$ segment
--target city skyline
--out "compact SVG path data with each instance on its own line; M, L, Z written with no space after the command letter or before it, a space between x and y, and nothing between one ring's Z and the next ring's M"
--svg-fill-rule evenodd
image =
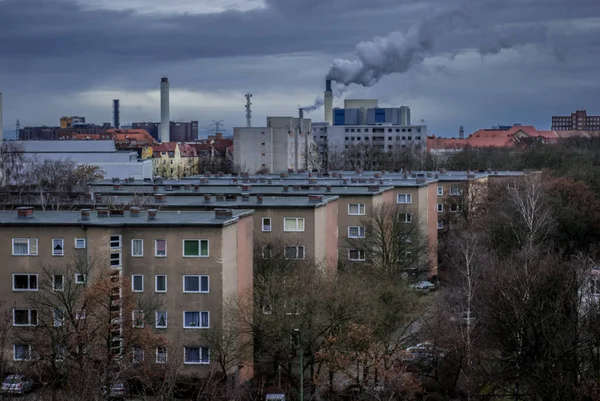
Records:
M21 1L7 0L0 2L0 92L4 92L4 132L11 133L18 118L23 126L54 125L62 115L83 115L93 123L112 122L112 99L120 98L122 123L137 121L160 121L160 77L168 75L171 86L171 120L198 120L202 136L212 120L225 119L226 132L237 126L245 126L244 93L253 92L253 126L263 125L267 115L296 116L298 106L310 105L323 91L325 77L335 59L380 64L391 61L395 67L375 69L382 79L367 88L352 83L344 96L378 98L383 106L410 106L415 124L423 118L432 135L456 136L462 124L467 134L495 124L527 123L541 129L551 127L551 117L586 108L591 115L600 114L593 101L599 88L594 56L600 46L600 7L592 0L517 1L444 2L431 0L417 2L378 0L367 3L355 1L245 1L240 7L230 0L195 2L181 0L170 6L158 1L69 0ZM379 55L389 56L389 48L411 57L382 59ZM306 115L314 121L323 121L323 108ZM417 49L409 39L416 31L420 40ZM439 21L444 12L452 15L452 19ZM340 98L333 105L342 107Z

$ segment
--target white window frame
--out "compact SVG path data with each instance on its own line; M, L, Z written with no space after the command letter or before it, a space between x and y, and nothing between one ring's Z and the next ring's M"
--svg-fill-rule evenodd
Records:
M407 224L413 223L412 222L412 214L410 213L401 213L404 215L404 219L403 222Z
M353 216L360 216L365 215L365 211L366 209L365 204L355 203L351 204L348 204L348 215ZM358 210L358 213L351 213L351 207L353 206L357 206Z
M192 310L190 311L183 311L183 328L188 329L210 329L210 311ZM208 326L204 327L200 326L186 326L185 317L186 312L187 313L198 313L199 315L199 319L200 325L202 322L202 315L203 313L207 313L208 319Z
M182 256L185 258L208 258L210 254L210 241L207 239L183 239L182 242ZM198 250L199 254L197 255L185 255L185 242L187 241L197 241L198 243ZM201 243L206 240L207 246L207 254L202 256L201 251Z
M272 218L270 217L263 217L262 220L262 232L271 232L272 230ZM269 220L269 224L267 225L265 224L265 220ZM285 226L285 223L284 224Z
M155 292L160 293L166 293L168 288L167 279L167 275L161 274L157 275L155 275ZM164 277L164 282L165 286L164 290L159 290L158 287L158 277Z
M348 260L351 261L364 261L366 260L365 256L365 252L364 250L354 249L349 249L348 252ZM358 252L358 258L352 259L351 256L351 252L354 252L352 251ZM360 257L361 253L362 251L362 258Z
M139 293L144 292L144 275L142 274L132 274L131 278L132 292L134 292ZM141 290L136 290L135 287L135 278L137 277L141 277Z
M138 346L132 346L132 363L139 363L144 362L145 358L145 352L143 348ZM141 359L136 359L136 350L139 351L141 351Z
M438 186L437 189L437 194L438 196L442 196L444 192L444 190L443 186Z
M155 328L160 329L164 329L168 328L168 311L166 310L159 310L155 311ZM165 324L164 326L160 326L158 325L159 317L158 313L160 312L164 312L165 320Z
M450 212L452 213L456 213L461 212L462 206L463 205L457 204L451 204L450 207ZM454 209L453 207L454 205Z
M164 364L168 362L168 355L167 348L163 346L163 347L156 346L156 357L155 362L158 364ZM164 361L160 361L159 358L159 349L162 349L164 354Z
M286 260L301 260L305 259L306 255L306 250L304 246L298 245L289 245L284 247L284 256ZM287 255L287 249L289 248L295 248L296 252L296 257L292 258L288 258ZM298 257L300 252L299 251L300 248L302 248L302 257Z
M122 254L120 251L113 249L111 249L109 255L109 259L110 267L113 268L118 268L122 267ZM118 259L113 259L113 255L118 255ZM113 260L115 260L119 263L116 264L113 264Z
M28 361L32 359L32 348L31 344L13 344L13 361ZM16 356L16 347L18 346L24 346L28 347L28 358L22 359L17 359Z
M155 239L154 242L154 253L155 257L162 258L166 258L168 253L168 247L167 249L168 244L166 239ZM159 241L164 241L165 243L165 254L163 255L158 255L158 251L157 242Z
M210 364L210 348L208 347L199 347L201 346L195 347L185 347L184 345L184 364L199 365L206 365ZM202 360L202 349L206 349L208 353L208 361L206 362L201 361L197 362L190 362L186 361L186 349L189 348L199 348L200 350L200 357Z
M305 230L305 218L301 217L284 217L283 222L283 231L286 232L304 232ZM286 229L286 221L288 220L295 220L295 229L289 230ZM302 221L302 229L299 229L299 222Z
M144 319L145 321L145 315L143 310L133 310L132 313L132 324L133 328L144 328L145 324ZM141 314L141 325L136 325L136 314Z
M131 256L136 258L143 257L144 255L144 243L143 239L132 239L131 242ZM142 242L141 243L141 254L135 254L134 251L135 248L134 243L138 241Z
M76 309L75 319L78 320L82 320L86 319L86 314L85 310L81 309L77 310Z
M53 315L53 326L56 327L61 327L64 325L65 319L65 311L63 311L59 309L53 309L52 313ZM59 313L61 314L59 316L58 312Z
M64 291L65 283L65 276L62 274L53 274L52 277L52 289L55 291ZM56 277L61 277L62 279L62 288L56 288Z
M397 194L397 204L412 204L412 194L408 193L404 193L400 194ZM401 197L405 198L404 199L404 201L401 201Z
M458 196L462 195L462 190L460 187L456 186L452 186L450 189L450 195L454 196Z
M61 257L64 256L65 251L64 248L64 238L52 238L52 256L57 256ZM59 241L61 248L61 253L55 253L55 241Z
M37 256L38 254L38 239L36 238L12 238L12 256ZM15 251L15 241L27 241L27 253L25 254L16 254ZM32 249L33 248L36 250L32 251ZM36 244L33 247L32 244Z
M120 249L122 249L122 235L110 235L109 238L109 246L111 250ZM117 246L113 245L113 243L117 243ZM118 237L118 240L112 238L117 237Z
M210 291L210 279L208 275L183 275L183 292L186 293L209 293ZM186 277L193 277L198 278L198 284L199 290L197 291L190 291L186 290L186 282L185 284ZM208 288L206 291L202 291L202 285L201 285L203 276L207 278Z
M32 327L37 326L38 316L38 310L36 309L16 308L12 308L13 314L13 320L12 325L16 327ZM30 323L24 324L17 324L16 322L15 313L17 310L22 311L26 310L28 313L28 322ZM32 322L32 311L35 311L36 317L36 322L34 325Z
M437 211L438 213L442 213L444 210L444 205L442 203L438 203L437 206Z
M87 243L86 238L74 238L74 245L75 249L85 249L87 245ZM83 246L78 246L78 241L83 241Z
M437 223L437 229L439 230L444 228L444 224L443 220L438 220Z
M348 229L348 238L365 238L365 227L363 226L349 226ZM357 229L358 231L358 235L355 236L351 235L351 230L353 229ZM361 236L361 232L362 230L362 234Z
M38 274L22 273L13 273L12 276L12 290L15 291L38 291L39 289L39 279ZM15 288L15 276L28 276L28 283L31 280L29 279L32 275L36 277L36 288L34 289L29 288L25 289L19 289Z
M87 274L79 273L75 273L75 284L79 284L79 285L88 283L87 282ZM79 280L79 276L83 276L83 281Z

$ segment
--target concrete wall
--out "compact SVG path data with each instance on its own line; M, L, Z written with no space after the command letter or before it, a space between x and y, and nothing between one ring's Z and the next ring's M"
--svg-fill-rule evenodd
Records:
M234 128L234 164L247 170L252 173L265 168L269 170L269 172L273 172L275 153L274 134L272 128L262 127L256 127L250 128L242 127L240 128Z

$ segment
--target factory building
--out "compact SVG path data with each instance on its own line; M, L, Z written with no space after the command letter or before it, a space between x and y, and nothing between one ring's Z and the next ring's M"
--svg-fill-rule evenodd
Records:
M302 119L291 117L267 117L267 123L265 127L242 127L234 128L234 164L244 168L253 173L259 171L280 173L280 172L304 170L316 168L314 154L316 150L316 145L311 134L312 130L312 123L310 119Z
M170 121L170 142L195 142L198 138L198 121L182 122L178 122ZM159 136L161 123L153 122L135 122L131 124L133 129L143 129L149 132L154 139L159 140Z

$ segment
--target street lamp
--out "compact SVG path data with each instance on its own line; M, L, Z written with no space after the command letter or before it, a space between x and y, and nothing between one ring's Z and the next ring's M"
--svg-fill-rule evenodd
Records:
M300 355L300 387L299 391L300 393L300 401L304 401L304 393L303 366L303 351L301 339L301 333L299 329L294 329L294 331L297 335L298 340L298 344Z

